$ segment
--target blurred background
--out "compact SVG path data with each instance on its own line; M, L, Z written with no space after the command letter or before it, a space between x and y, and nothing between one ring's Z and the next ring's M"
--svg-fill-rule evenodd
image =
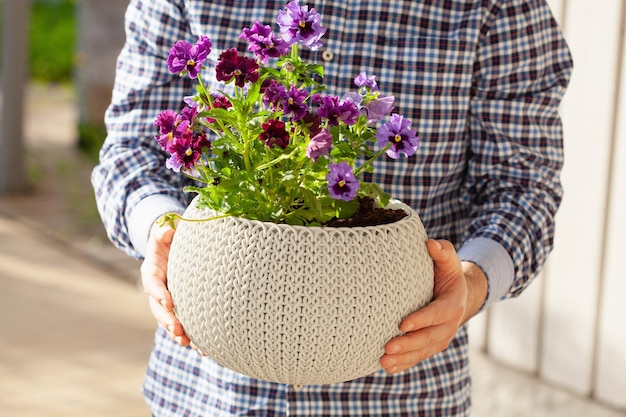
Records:
M123 16L129 0L0 0L0 77L0 293L6 301L0 302L0 415L13 416L62 416L147 415L139 390L150 347L154 324L137 283L139 264L111 246L103 232L88 178L104 136L103 115L111 96L116 57L124 41ZM557 218L556 248L540 278L518 299L499 304L471 322L475 416L562 416L625 417L626 413L626 271L622 263L626 249L626 0L549 0L554 14L565 33L575 59L575 73L561 110L565 129L566 164L563 175L566 194Z

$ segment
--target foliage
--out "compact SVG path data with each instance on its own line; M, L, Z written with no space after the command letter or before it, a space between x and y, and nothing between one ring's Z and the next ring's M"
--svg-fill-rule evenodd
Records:
M234 48L221 52L215 71L217 80L233 87L227 91L209 91L202 77L203 63L211 51L212 42L202 35L195 45L180 40L171 48L167 63L171 72L198 80L196 95L185 99L188 105L180 114L168 109L160 113L155 122L159 129L156 139L163 150L171 154L165 165L206 185L186 189L200 194L200 204L223 214L279 223L299 225L319 225L336 218L348 218L357 211L361 197L369 197L385 207L390 197L377 184L361 182L361 174L373 171L372 161L385 155L393 159L414 155L419 144L416 132L410 129L411 122L396 114L391 114L388 121L375 128L393 109L393 97L381 96L374 77L361 72L355 79L355 91L341 97L327 93L323 83L324 67L304 62L299 55L299 47L319 48L326 29L321 26L321 16L306 6L300 6L296 0L289 3L278 15L279 36L274 34L271 27L255 22L252 28L244 28L241 37L248 42L248 50L254 54L256 60L240 55ZM379 150L371 149L376 142ZM265 65L274 59L275 65Z

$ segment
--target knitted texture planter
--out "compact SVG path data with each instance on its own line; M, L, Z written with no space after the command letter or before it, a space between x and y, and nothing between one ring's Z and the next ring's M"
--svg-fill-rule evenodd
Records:
M193 343L218 363L235 371L256 378L288 384L326 384L356 379L380 369L379 359L383 355L385 342L400 334L398 327L403 318L427 304L432 299L433 265L425 245L427 237L418 215L406 205L394 200L389 207L405 209L410 215L397 222L379 226L343 228L291 226L229 217L201 222L180 222L172 244L168 269L168 285L174 301L175 312ZM205 219L216 215L208 209L197 209L194 201L183 216L192 219Z

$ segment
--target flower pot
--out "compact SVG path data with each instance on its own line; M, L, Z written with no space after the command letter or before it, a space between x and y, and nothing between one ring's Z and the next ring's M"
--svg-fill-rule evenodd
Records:
M379 359L383 355L386 342L400 334L398 327L403 318L427 304L432 298L433 266L425 244L427 237L418 215L406 205L394 200L389 207L404 209L409 215L396 223L378 226L345 228L292 226L229 217L201 222L180 222L172 243L168 271L168 285L174 301L175 312L193 343L218 363L237 372L256 378L288 384L327 384L356 379L380 369ZM198 209L194 201L183 216L192 219L206 219L216 214L208 209Z

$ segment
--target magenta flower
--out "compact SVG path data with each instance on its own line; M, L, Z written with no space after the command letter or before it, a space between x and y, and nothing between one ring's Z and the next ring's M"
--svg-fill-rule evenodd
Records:
M360 183L356 178L352 169L346 162L341 162L341 163L329 165L329 173L327 174L328 188L330 196L335 199L340 199L346 201L350 201L355 198L360 187Z
M322 45L320 38L325 34L327 29L321 26L321 16L313 8L309 10L307 6L300 6L297 0L294 0L287 4L284 10L280 10L277 20L281 34L286 43L290 45L301 42L306 46L313 50L319 49Z
M372 91L378 91L378 87L375 76L368 77L366 73L367 72L361 72L354 80L354 84L358 87L366 87L370 89Z
M328 120L328 124L331 126L338 126L340 122L342 122L347 125L351 125L355 124L359 116L359 112L357 106L350 100L341 100L335 96L322 96L316 93L312 98L312 100L321 106L318 110L318 115Z
M397 159L403 154L408 157L415 153L420 143L420 139L414 130L409 129L411 122L402 116L397 114L393 114L388 123L382 125L378 130L376 135L378 144L383 148L390 142L392 147L385 153L393 159Z
M169 71L174 74L182 74L188 73L191 79L197 78L199 72L204 62L210 53L212 44L209 38L205 36L201 36L197 43L193 45L186 41L180 40L176 42L169 52L167 63Z
M314 136L312 136L308 145L306 149L306 156L316 161L319 157L328 153L330 149L332 142L332 135L327 129L323 129Z
M160 134L169 134L174 131L178 116L176 112L172 110L166 110L157 115L155 120L154 125L158 127Z
M257 62L249 58L239 55L235 48L230 49L225 51L220 55L218 64L215 69L216 71L216 80L228 83L234 80L235 84L239 87L243 88L246 82L256 82L259 78L259 66Z
M261 63L267 63L270 58L276 58L287 53L289 50L289 45L283 40L275 36L270 26L261 25L258 21L255 21L252 28L244 28L240 37L249 43L248 50L254 54Z
M288 146L290 138L288 133L285 128L285 123L279 120L271 119L266 123L261 124L263 131L259 136L259 138L266 146L271 147L275 145L283 149L284 149Z

